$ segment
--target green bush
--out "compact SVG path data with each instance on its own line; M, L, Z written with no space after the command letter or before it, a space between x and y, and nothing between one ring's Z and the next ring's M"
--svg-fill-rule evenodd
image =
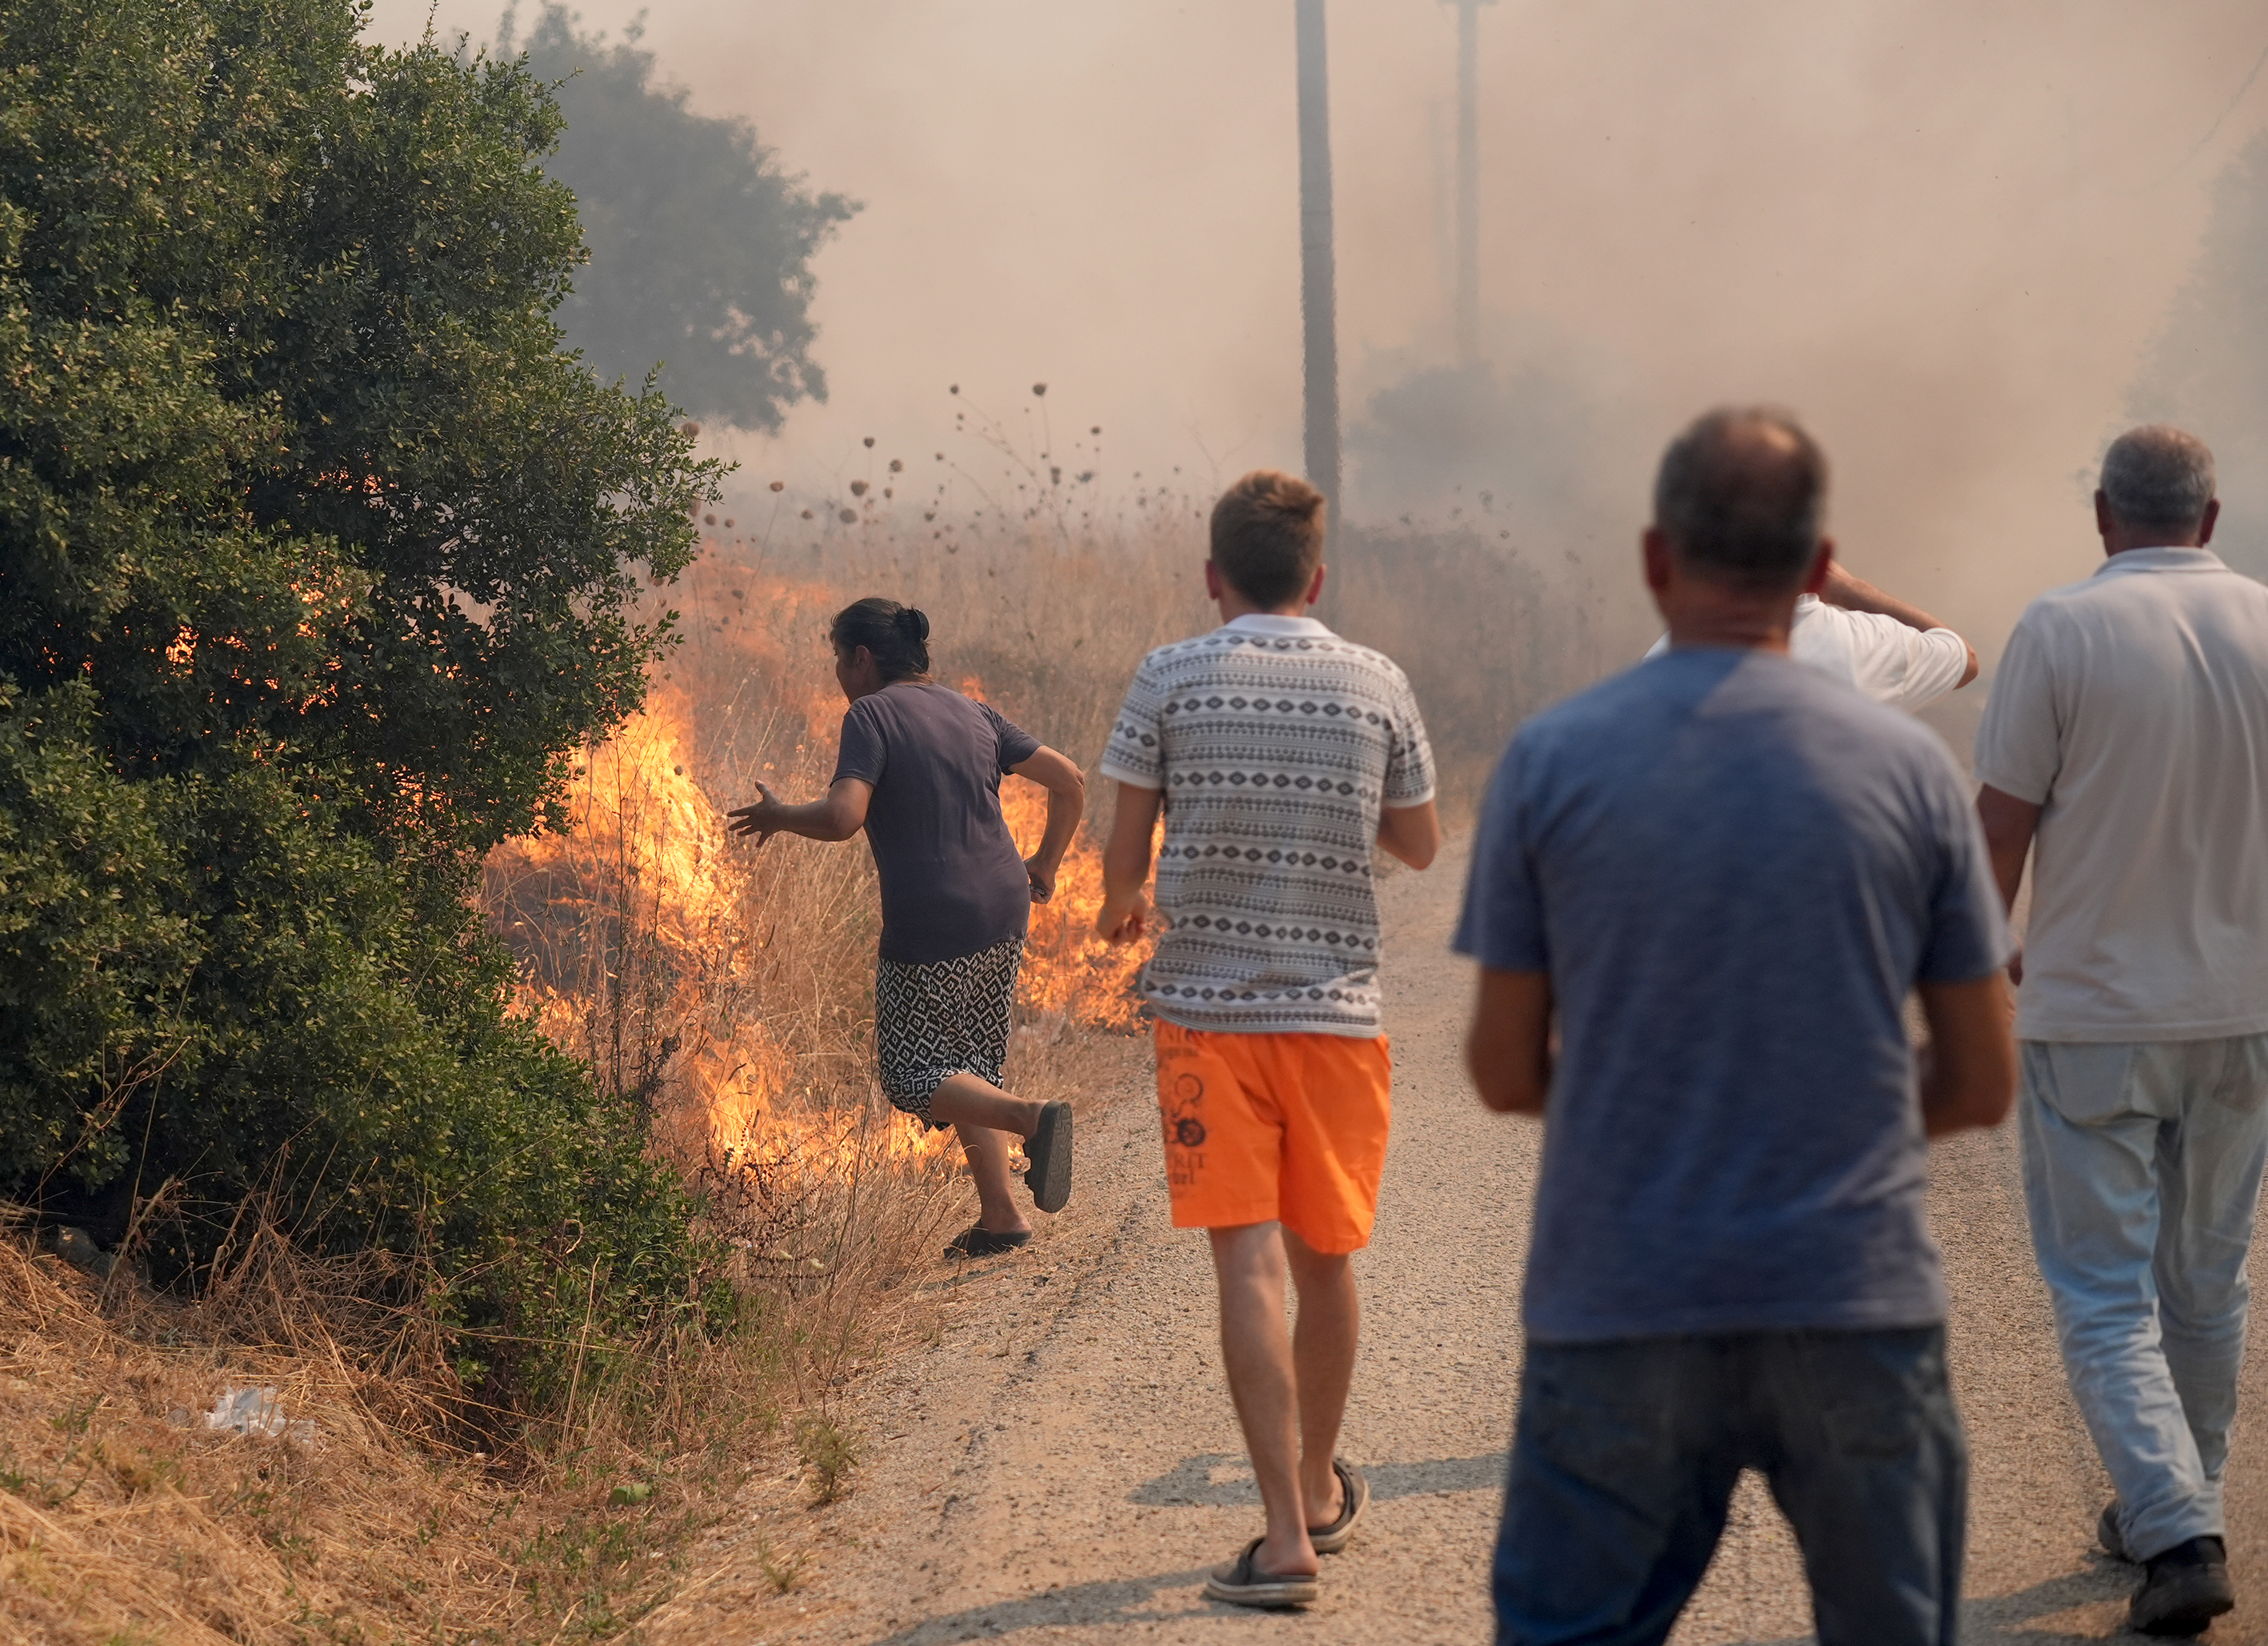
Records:
M691 513L716 488L662 398L601 384L561 343L552 315L580 254L572 198L539 166L560 129L550 94L519 65L361 45L352 0L0 0L0 1192L120 1232L144 1207L158 1277L194 1282L250 1208L313 1251L414 1252L447 1277L451 1308L490 1374L538 1378L584 1321L589 1288L552 1271L597 1274L601 1330L703 1304L682 1190L646 1153L640 1120L506 1010L509 963L483 935L466 898L479 854L505 835L554 819L575 750L634 710L666 631L632 615L639 581L672 579L692 552Z

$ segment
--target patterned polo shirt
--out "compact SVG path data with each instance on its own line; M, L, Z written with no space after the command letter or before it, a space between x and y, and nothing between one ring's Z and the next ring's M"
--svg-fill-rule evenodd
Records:
M1187 1029L1237 1032L1317 1032L1369 1038L1380 1032L1379 929L1372 868L1381 808L1419 805L1433 798L1432 759L1412 690L1400 668L1382 653L1340 638L1314 619L1254 614L1148 654L1130 685L1100 771L1118 782L1164 791L1165 825L1154 888L1161 934L1142 988L1156 1014Z

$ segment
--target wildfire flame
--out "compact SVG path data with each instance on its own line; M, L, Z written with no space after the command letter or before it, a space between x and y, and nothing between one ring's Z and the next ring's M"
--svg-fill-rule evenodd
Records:
M599 1065L603 1075L625 1090L657 1081L665 1065L718 1142L738 1141L760 1127L789 1081L792 1060L760 1020L718 1010L748 944L740 919L748 889L747 868L729 839L722 813L696 777L690 749L690 705L681 690L657 686L643 712L588 756L570 794L568 830L513 840L497 849L487 864L483 889L491 915L519 955L519 1000L556 1044Z
M519 1001L555 1043L593 1065L616 1089L646 1095L666 1084L674 1097L682 1145L738 1160L776 1160L785 1151L858 1147L820 1118L788 1105L797 1060L759 1009L749 1010L763 912L754 897L753 847L731 838L695 757L693 705L681 688L657 683L643 712L588 756L570 794L568 830L508 841L484 866L483 904L519 959ZM1022 1030L1052 1040L1070 1026L1130 1030L1138 1010L1130 985L1145 956L1140 948L1113 948L1091 933L1103 896L1100 851L1083 828L1061 868L1052 902L1035 906L1018 998ZM1010 779L1003 784L1003 816L1025 852L1035 848L1045 823L1046 792ZM899 1117L885 1151L902 1155L932 1155L949 1137ZM840 712L816 698L797 708L806 726L830 727ZM866 968L868 956L844 953L841 965Z
M1101 853L1084 822L1060 868L1051 900L1033 906L1019 989L1019 1005L1039 1023L1128 1030L1136 1027L1139 1006L1132 986L1148 952L1148 945L1112 946L1094 933L1094 920L1104 900L1104 882ZM1004 782L1001 795L1003 815L1024 853L1035 849L1045 826L1046 792L1029 783Z

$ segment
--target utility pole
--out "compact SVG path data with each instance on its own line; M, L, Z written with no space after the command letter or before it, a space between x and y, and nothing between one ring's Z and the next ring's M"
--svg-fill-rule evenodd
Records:
M1334 244L1324 0L1296 0L1304 380L1304 449L1307 477L1328 498L1334 527L1337 524L1342 469L1336 362Z
M1461 365L1470 366L1479 358L1477 10L1495 0L1454 0L1458 12L1458 85L1456 205L1456 343Z

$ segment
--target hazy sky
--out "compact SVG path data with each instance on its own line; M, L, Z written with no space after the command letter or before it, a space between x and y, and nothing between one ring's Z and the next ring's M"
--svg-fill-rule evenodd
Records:
M1507 365L1536 350L1576 363L1621 437L1631 532L1642 518L1645 460L1690 412L1724 398L1784 400L1809 419L1837 464L1836 527L1847 559L1967 627L1989 656L2027 594L2090 568L2086 490L2130 379L2193 256L2214 173L2268 119L2268 75L2245 88L2268 43L2268 11L2249 0L1504 0L1482 11L1483 281L1491 355ZM864 434L910 454L940 447L958 407L945 386L1020 418L1039 379L1058 426L1101 423L1115 470L1182 469L1192 483L1300 457L1292 1L659 0L646 9L645 42L702 111L746 114L788 167L866 206L819 261L818 353L832 380L829 405L799 408L778 439L726 439L751 479L815 483L850 464ZM1454 11L1434 0L1333 0L1330 13L1342 351L1349 408L1401 368L1441 358L1447 342L1444 225L1454 81ZM440 0L437 27L494 38L495 0ZM402 41L424 27L426 0L377 0L373 32ZM591 0L584 26L618 33L639 8Z

